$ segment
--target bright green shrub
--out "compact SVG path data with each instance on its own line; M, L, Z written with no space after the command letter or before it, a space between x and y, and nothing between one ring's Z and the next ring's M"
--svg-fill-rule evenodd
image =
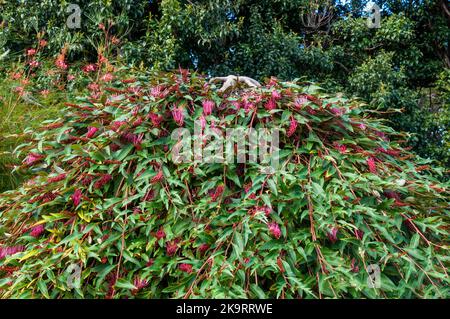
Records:
M142 298L270 297L277 298L380 297L394 298L449 297L448 260L449 185L440 183L430 173L442 173L400 146L396 140L403 137L376 119L356 101L324 93L310 83L271 81L261 88L222 95L201 76L181 69L179 73L147 74L130 79L117 78L112 83L98 82L91 95L69 102L63 118L45 123L19 151L27 157L21 168L33 171L33 177L19 189L2 194L0 201L0 293L1 297L44 298L80 297L107 298L137 297ZM193 131L194 120L200 120L208 127L221 130L232 127L280 129L280 167L271 174L263 174L259 163L205 163L198 161L176 164L171 152L179 141L171 138L171 133L180 126ZM375 264L381 268L381 286L376 289L368 287L368 269ZM80 269L81 286L73 288L74 269Z

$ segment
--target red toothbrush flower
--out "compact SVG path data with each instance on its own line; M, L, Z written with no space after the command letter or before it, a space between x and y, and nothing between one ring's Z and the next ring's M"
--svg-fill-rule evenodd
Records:
M94 189L99 189L108 183L112 180L112 176L109 174L104 174L99 180L94 183Z
M359 271L359 266L357 264L356 260L353 258L351 262L351 271L354 273L358 273Z
M369 170L372 174L376 174L377 172L376 164L375 162L375 158L371 157L367 159L367 164L369 168Z
M357 229L356 231L355 229L355 237L360 240L362 240L364 235L364 232L361 230Z
M20 246L4 247L0 247L0 260L8 256L10 256L20 252L23 252L25 249L25 247L21 245Z
M203 254L208 250L210 246L208 244L204 243L200 245L198 249L199 249L200 253Z
M344 145L337 143L335 143L334 146L334 148L340 152L342 154L343 154L347 151L347 147Z
M54 183L64 180L66 178L66 174L61 174L54 177L50 178L49 178L47 182L50 184L50 183Z
M333 227L327 234L328 239L333 243L334 243L338 240L337 236L338 230L336 227Z
M276 107L276 103L275 99L271 98L267 103L266 101L265 108L265 109L269 111L275 109Z
M88 127L88 131L86 135L87 138L91 138L94 137L94 136L99 129L96 127Z
M214 106L215 105L213 101L209 100L203 100L202 104L203 108L203 114L206 116L210 115L212 113Z
M274 100L278 100L281 99L281 95L280 92L279 92L275 90L274 89L271 93L271 95Z
M77 207L81 202L82 197L82 193L78 188L71 197L72 200L75 207Z
M138 277L137 276L134 280L133 284L136 288L132 290L132 293L135 294L144 288L148 285L148 281L144 279L142 279Z
M31 166L40 161L44 158L44 156L40 154L34 153L30 153L25 160L25 163L30 166Z
M161 227L156 233L155 235L158 240L163 239L161 238L165 238L166 234L164 231L165 230Z
M179 269L184 272L188 273L192 273L192 265L186 263L182 263L181 265L180 263Z
M273 237L274 236L277 240L278 239L281 237L281 230L278 224L274 222L268 224L269 231Z
M31 236L36 238L43 234L45 230L44 225L40 224L42 225L34 226L30 232L30 234Z
M151 179L151 183L154 184L155 184L159 182L163 179L164 176L162 171L161 170Z
M287 135L288 137L292 136L295 132L297 128L298 124L296 120L294 119L296 118L291 117L290 121L290 125L288 131L287 130Z
M219 185L211 195L210 193L210 196L213 202L217 201L217 199L219 199L223 193L224 191L224 187L223 185Z
M168 256L172 256L176 253L178 249L178 245L175 243L167 242L166 245L166 252Z
M175 107L172 111L172 115L174 120L178 126L183 126L184 122L184 112L183 108L179 107Z

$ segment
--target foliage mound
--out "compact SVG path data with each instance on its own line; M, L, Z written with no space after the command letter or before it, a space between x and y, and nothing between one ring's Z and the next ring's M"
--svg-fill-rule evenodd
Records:
M182 69L176 73L141 75L121 80L98 81L90 84L91 95L67 104L64 118L46 122L41 129L30 134L30 140L19 148L19 154L27 154L21 168L34 176L20 188L3 194L0 199L0 295L4 297L178 298L231 297L321 298L334 297L448 297L448 184L442 184L432 175L442 173L400 146L402 136L372 117L360 102L339 96L329 96L311 83L269 81L261 88L221 94L200 75ZM174 163L171 151L178 141L170 137L173 130L182 126L192 131L196 118L215 130L239 126L280 130L280 168L271 174L263 174L259 163ZM372 289L367 281L373 265L381 267L380 286ZM81 270L79 283L76 269Z

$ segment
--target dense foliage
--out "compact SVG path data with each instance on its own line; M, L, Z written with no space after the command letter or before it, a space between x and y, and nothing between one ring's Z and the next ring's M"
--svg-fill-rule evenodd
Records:
M383 9L380 29L367 28L366 0L339 1L311 0L241 0L237 1L205 0L198 1L170 0L76 1L82 11L80 29L71 29L65 24L70 12L66 12L69 2L50 0L33 1L0 1L0 56L5 53L4 61L14 61L31 45L37 32L44 30L49 41L49 57L55 57L66 44L69 62L84 60L95 61L97 52L95 46L103 36L97 25L114 20L113 31L122 42L120 54L127 62L161 70L169 70L181 66L213 75L238 74L262 78L273 75L285 80L301 77L322 83L331 91L343 91L361 97L374 109L403 108L403 114L379 113L391 120L395 129L415 134L410 140L410 145L422 156L439 160L443 165L450 166L448 135L450 101L440 79L448 79L449 58L450 10L446 0L380 0L375 2Z
M94 297L99 298L152 297L202 298L239 297L319 298L332 297L449 297L448 261L449 184L441 184L429 173L442 174L401 146L403 137L384 124L356 100L328 94L308 82L281 82L273 78L260 88L220 93L200 75L181 69L175 73L135 75L131 78L101 74L89 87L91 94L68 103L63 118L45 122L19 150L26 156L21 168L34 176L19 189L2 194L0 203L0 297ZM259 163L204 163L198 160L175 164L171 152L180 142L170 136L176 128L183 127L193 131L194 120L200 120L206 130L217 131L232 127L280 129L280 168L270 174L262 174ZM368 268L373 263L381 268L381 286L377 289L367 286ZM71 283L73 264L81 269L81 284L72 289Z

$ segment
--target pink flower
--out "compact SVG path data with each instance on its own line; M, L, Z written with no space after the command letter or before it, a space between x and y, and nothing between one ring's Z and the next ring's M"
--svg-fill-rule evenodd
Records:
M164 231L165 230L161 227L156 233L155 235L158 240L163 239L161 238L165 238L166 234Z
M143 122L143 119L140 115L132 124L133 128L134 127L140 126Z
M30 166L42 160L44 157L43 155L35 153L30 153L25 160L25 163Z
M346 146L338 143L335 143L334 148L337 150L342 154L344 154L347 150Z
M166 252L168 256L173 256L176 252L178 249L178 245L175 243L167 242L166 245Z
M274 109L276 108L276 104L275 99L271 98L265 105L265 109L269 111Z
M71 74L67 76L67 80L69 81L73 81L76 77L73 75Z
M4 247L0 247L0 260L8 256L10 256L20 252L23 252L25 249L25 247L21 245L20 246Z
M148 285L148 281L144 279L142 279L138 277L137 276L134 280L133 284L135 287L132 291L133 294L135 294L144 288Z
M108 183L112 180L112 176L109 174L104 174L99 180L94 183L94 189L99 189Z
M278 81L277 78L273 77L272 76L269 80L269 83L266 85L269 87L277 85Z
M163 117L158 115L154 113L149 113L148 117L149 117L152 123L155 127L159 127L162 121L163 121Z
M82 193L78 188L71 197L72 200L75 207L78 207L81 202L82 197Z
M219 185L210 196L213 202L217 201L217 199L221 197L224 191L224 187L223 185Z
M55 62L55 65L60 69L65 70L69 67L68 66L65 62L63 57L58 57Z
M42 225L40 225L33 227L30 233L31 236L36 238L40 236L45 230L44 225L40 224Z
M43 39L39 41L39 45L40 47L44 47L47 46L48 42L44 39Z
M114 78L114 77L111 73L107 73L101 77L101 80L105 82L109 82L113 80Z
M375 131L375 134L381 138L385 141L389 141L389 138L387 137L386 136L383 132L379 131Z
M193 272L192 271L192 266L191 264L183 263L181 265L180 263L179 269L184 272L189 273Z
M162 97L162 87L158 85L159 86L153 87L151 89L151 95L154 97L158 97L158 98Z
M152 258L151 257L147 263L146 262L146 267L151 267L154 263L154 259Z
M400 202L401 200L400 196L397 192L389 190L385 190L387 191L384 191L384 195L388 198L390 199L394 199L397 203L397 201Z
M84 177L81 181L81 185L85 186L89 186L94 178L94 176L88 175Z
M287 134L288 137L292 136L295 132L298 125L298 124L294 117L291 117L290 122L290 124Z
M213 101L209 100L203 100L202 102L203 110L203 114L206 116L210 115L212 112L215 105L215 103Z
M96 65L94 64L89 64L87 65L86 65L82 67L82 71L85 73L94 72L96 69Z
M99 29L101 30L105 30L105 25L103 23L99 23L98 26Z
M275 222L268 224L269 231L273 237L274 236L277 240L278 239L281 237L281 231L279 225Z
M31 60L29 63L29 64L31 68L35 68L39 66L40 64L39 62L35 60Z
M35 55L37 51L36 50L36 49L31 48L26 51L27 56L31 56Z
M357 264L355 259L353 258L351 262L351 271L354 273L358 273L359 271L359 266Z
M93 82L91 83L89 83L87 87L90 91L98 91L100 88L98 84Z
M43 89L45 90L41 90L40 93L42 96L47 97L49 95L50 91L47 89Z
M344 114L345 114L345 109L343 108L332 108L331 110L333 114L338 115L336 116L340 116Z
M111 123L111 127L113 131L117 131L123 126L127 124L127 122L125 121L115 121Z
M23 87L22 86L18 86L14 88L14 92L18 93L19 95L23 95L25 91Z
M141 150L142 148L142 146L141 146L144 135L144 133L140 133L139 135L134 135L134 137L132 141L132 143L137 150Z
M100 54L98 56L98 64L100 64L100 65L107 62L108 60L104 55Z
M335 227L333 227L327 234L328 239L333 243L335 243L337 240L337 235L338 229Z
M209 248L210 246L208 244L204 243L200 245L198 249L199 249L200 253L202 253L202 254L206 252Z
M136 95L141 95L142 93L142 87L140 86L131 86L133 87L129 87L128 86L127 91Z
M172 111L172 115L174 120L178 126L182 126L184 123L184 113L183 108L175 107Z
M86 137L90 139L90 138L94 137L94 136L99 129L96 127L88 127L88 131L86 135Z
M294 101L294 106L298 109L300 109L304 104L308 102L308 99L304 96L299 96L301 97L297 97Z
M143 202L150 201L154 198L155 194L155 191L152 189L150 189L145 195L142 200Z
M16 72L12 74L11 77L13 80L17 80L21 78L22 77L22 73L20 72Z
M275 100L281 99L281 95L278 91L274 90L273 90L271 94L272 98Z
M268 217L272 211L272 209L268 206L263 206L258 208L263 211L265 215L266 216Z
M366 125L362 123L361 123L357 126L362 130L366 130Z
M64 180L66 178L66 174L60 174L54 177L50 178L49 178L47 182L50 184L50 183L54 183Z
M364 236L364 232L362 230L356 229L355 231L355 235L357 239L362 240L363 236Z
M382 147L378 147L380 148L375 149L379 152L389 155L394 156L398 156L400 153L400 151L392 149L386 149Z
M120 43L120 39L114 36L111 38L111 42L116 45Z
M375 160L373 157L369 157L367 160L367 164L369 168L369 170L372 174L376 174L377 172L377 170Z
M155 184L159 182L163 179L164 176L162 170L160 170L151 180L150 182L153 184Z
M202 114L199 118L199 122L202 130L204 130L206 126L207 123L205 118Z

